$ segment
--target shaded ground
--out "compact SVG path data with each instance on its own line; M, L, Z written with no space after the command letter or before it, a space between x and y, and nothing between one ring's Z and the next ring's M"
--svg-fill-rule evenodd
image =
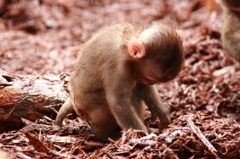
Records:
M222 49L220 38L221 22L221 12L208 12L199 6L198 0L171 0L167 1L161 0L146 0L140 1L122 0L118 1L106 0L71 0L67 2L59 0L24 0L20 2L16 0L5 0L0 2L0 41L0 69L13 73L22 74L60 74L71 71L81 44L91 36L93 32L103 26L118 22L130 21L137 22L147 22L162 18L181 30L183 34L186 61L182 72L177 79L166 84L158 85L160 95L171 110L171 116L173 123L159 135L147 135L140 131L132 130L125 132L120 140L107 143L99 142L91 133L87 124L79 119L66 120L67 125L60 129L54 124L53 120L47 117L34 122L26 121L26 126L20 130L13 131L0 134L0 148L7 151L17 158L94 158L98 157L107 158L201 158L237 158L240 154L240 65ZM150 120L150 113L146 112L146 123L154 128L157 122Z

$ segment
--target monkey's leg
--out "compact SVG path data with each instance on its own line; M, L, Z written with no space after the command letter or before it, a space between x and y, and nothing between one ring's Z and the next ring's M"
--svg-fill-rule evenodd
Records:
M60 109L55 121L58 126L62 126L62 122L63 120L66 116L66 115L70 113L73 108L71 99L69 96L67 99Z
M105 106L99 106L100 109L97 109L92 112L90 116L90 124L92 132L97 136L102 139L106 139L105 140L109 137L113 139L115 139L119 138L121 133L120 134L121 130L112 114L108 108L105 108ZM102 109L103 108L105 109Z

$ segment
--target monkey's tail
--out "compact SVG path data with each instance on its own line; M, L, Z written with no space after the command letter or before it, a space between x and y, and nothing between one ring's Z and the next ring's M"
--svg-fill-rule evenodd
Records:
M55 121L58 126L62 126L62 122L63 120L66 116L68 114L72 111L73 108L71 99L69 96L67 99L60 109Z

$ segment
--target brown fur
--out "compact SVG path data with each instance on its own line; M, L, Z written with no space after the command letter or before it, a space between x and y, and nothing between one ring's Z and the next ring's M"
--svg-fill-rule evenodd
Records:
M81 51L77 60L74 72L72 74L69 84L70 96L60 110L56 119L57 125L61 125L64 118L73 108L80 117L88 121L93 132L99 137L105 139L108 137L115 138L120 136L120 130L125 130L131 128L142 130L148 132L153 130L146 127L144 123L145 103L151 112L153 117L159 117L161 122L160 129L162 129L170 123L169 109L163 105L157 91L154 86L146 85L142 83L152 84L159 82L165 82L170 80L177 76L180 71L183 62L182 47L182 42L181 38L172 27L162 22L155 22L147 26L127 23L114 25L104 28L92 36L86 43L84 47ZM149 81L149 77L154 77L154 81Z
M228 51L228 53L238 61L240 62L240 19L240 1L238 0L217 0L221 3L224 10L223 24L222 33L222 39L224 48Z

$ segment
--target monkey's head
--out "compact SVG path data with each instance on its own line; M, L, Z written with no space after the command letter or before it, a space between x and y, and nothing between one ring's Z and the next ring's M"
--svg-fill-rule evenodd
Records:
M142 32L137 40L129 42L128 49L130 56L134 59L134 72L137 80L147 85L152 85L156 83L169 81L173 79L178 75L181 70L183 61L184 60L183 53L182 39L180 35L176 31L175 29L164 23L158 23L156 22L148 28Z

